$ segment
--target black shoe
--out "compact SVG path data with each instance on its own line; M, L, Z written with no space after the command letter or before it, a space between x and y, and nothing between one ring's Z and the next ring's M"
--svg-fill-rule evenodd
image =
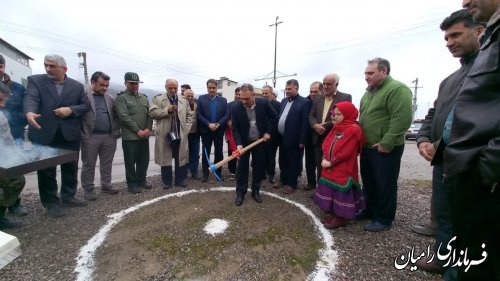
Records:
M192 175L192 179L197 180L201 180L201 177L195 174L196 175Z
M128 190L130 193L137 194L142 192L140 187L128 187Z
M262 198L261 198L259 193L255 193L257 194L252 194L252 198L253 198L255 202L260 203L262 203Z
M63 208L62 207L58 205L55 205L47 208L47 213L50 217L55 218L61 217L65 216L65 212Z
M102 185L101 188L101 192L104 193L111 194L115 194L119 193L119 190L112 187L114 186L111 185Z
M163 185L163 189L168 189L172 188L172 185L170 184L165 184L163 183L162 187Z
M16 204L16 205L8 207L8 209L9 213L19 217L22 216L26 216L28 213L27 209L23 206L20 204Z
M152 189L152 185L146 182L147 183L142 184L140 187L140 188L145 189Z
M203 178L201 180L202 183L204 183L208 182L208 176L205 177L204 175Z
M187 184L183 181L179 183L174 184L176 185L174 186L183 187L183 188L187 187Z
M9 219L6 217L4 217L0 219L0 230L10 229L14 229L22 226L22 224L21 222Z
M73 197L73 198L66 200L62 200L62 206L65 207L84 207L88 205L88 204L86 201L78 199Z
M364 229L365 231L374 232L379 232L389 230L391 227L391 225L386 225L376 221L372 221L372 222L366 225L365 225Z
M243 202L243 198L244 200L243 196L238 195L235 200L236 207L237 206L241 206Z

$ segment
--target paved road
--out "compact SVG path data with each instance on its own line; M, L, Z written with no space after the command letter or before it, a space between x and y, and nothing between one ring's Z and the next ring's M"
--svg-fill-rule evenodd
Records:
M404 179L416 179L431 180L431 168L428 162L421 157L420 157L414 141L407 141L407 142L403 156L400 177ZM118 143L113 164L112 181L115 182L125 182L125 171L123 157L123 151L121 145L121 140L118 140ZM26 185L23 194L38 193L38 189L36 172L26 174ZM160 173L160 166L154 163L154 145L155 137L150 137L150 162L148 170L148 176L159 175ZM98 169L96 169L95 178L96 186L98 186L100 177ZM224 141L224 155L227 155L227 147ZM79 168L81 168L81 160L79 163ZM60 176L60 170L56 173Z

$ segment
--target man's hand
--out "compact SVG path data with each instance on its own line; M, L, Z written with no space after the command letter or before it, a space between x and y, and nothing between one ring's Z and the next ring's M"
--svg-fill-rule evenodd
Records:
M373 148L377 148L378 152L380 153L384 153L386 154L391 152L392 150L393 149L389 149L384 147L379 143L377 143L372 146Z
M436 150L433 144L429 142L422 142L418 144L418 148L421 156L428 161L430 161L432 160L434 155L435 155Z
M317 134L322 135L324 134L326 130L323 126L322 124L315 124L314 126L313 124L313 129L315 130Z
M170 105L168 108L168 112L171 113L177 109L177 106L175 105Z
M218 129L219 125L220 124L214 123L209 123L209 129L212 131L214 131Z
M231 129L232 127L232 121L230 118L227 123L227 127Z
M26 114L26 118L29 124L33 127L37 129L41 129L41 127L36 121L37 118L42 117L40 116L42 115L31 112L29 112Z
M58 108L53 111L56 116L63 118L67 117L72 114L72 112L71 108L67 107L62 107Z
M243 146L242 145L238 145L237 148L237 149L240 153L243 149Z
M151 131L147 128L143 130L144 132L144 137L147 138L151 135Z
M271 139L271 135L269 133L265 133L263 136L264 142L266 142L270 140Z

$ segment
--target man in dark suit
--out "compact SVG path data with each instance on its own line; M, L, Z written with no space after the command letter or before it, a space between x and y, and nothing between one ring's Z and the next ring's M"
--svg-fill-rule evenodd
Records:
M283 193L290 194L296 191L298 179L302 170L302 162L305 144L309 135L309 130L308 117L311 106L311 102L298 94L299 84L297 80L291 79L286 82L285 92L287 97L281 101L280 114L278 125L278 130L281 136L279 159L280 173L280 183L274 186L276 188L284 187Z
M199 97L198 104L197 119L199 132L201 136L203 148L206 149L208 156L210 156L212 144L214 145L214 163L220 162L223 158L223 140L227 121L229 117L229 113L227 109L227 100L217 94L217 81L214 79L209 79L206 84L208 93ZM208 167L208 162L206 158L202 156L202 161L203 175L202 182L207 182L209 174ZM217 174L222 177L221 173L222 169L217 169ZM204 150L201 154L205 154Z
M263 137L266 142L270 140L272 132L276 129L277 115L269 103L266 99L256 99L254 89L251 84L243 84L240 88L240 98L241 102L234 103L232 107L232 129L235 142L239 151L253 142ZM264 143L260 143L249 152L242 154L238 160L236 178L237 183L236 192L237 196L235 202L237 206L241 205L248 188L248 181L249 163L250 153L252 156L252 197L258 204L262 202L260 195L260 184L264 171L264 165L265 147Z
M279 134L276 129L273 133L272 131L271 140L268 142L266 142L264 166L265 166L265 173L262 178L265 179L265 174L267 173L269 183L272 185L275 184L275 178L276 156L279 145L280 139ZM276 100L277 96L273 89L270 85L266 85L262 87L262 96L267 98L275 112L279 115L281 103Z
M34 143L69 150L79 151L81 136L81 118L90 108L90 104L82 84L66 76L67 67L64 58L58 55L46 55L44 61L45 69L47 74L35 75L28 77L28 83L24 100L24 110L29 126L29 139ZM40 198L43 206L48 209L49 217L59 217L65 214L61 206L68 207L79 207L88 205L85 201L76 199L78 162L76 161L61 165L61 200L57 194L56 166L37 171Z
M317 180L321 175L322 144L324 139L333 126L332 120L330 112L332 109L333 105L343 101L347 101L352 102L352 96L349 94L343 93L337 90L339 83L339 75L332 73L325 75L323 83L324 94L318 97L313 104L309 116L309 124L312 129L312 145L314 146L316 166L317 168Z
M82 161L81 178L81 183L84 190L84 199L91 201L97 199L97 195L94 190L94 181L97 158L99 157L100 165L100 171L101 193L115 194L119 191L113 188L111 181L113 160L115 153L117 144L117 140L121 135L119 118L115 106L115 98L107 93L110 77L101 71L96 71L91 78L91 92L87 93L91 106L91 110L84 115L82 122L82 134L81 157Z
M307 184L303 189L307 191L315 189L317 184L317 178L319 178L319 171L317 171L318 168L316 164L315 153L315 147L312 142L312 127L309 130L310 135L308 136L307 141L305 148L305 164L307 180ZM315 81L310 85L310 89L309 96L306 98L313 104L316 99L323 95L323 85L320 81Z

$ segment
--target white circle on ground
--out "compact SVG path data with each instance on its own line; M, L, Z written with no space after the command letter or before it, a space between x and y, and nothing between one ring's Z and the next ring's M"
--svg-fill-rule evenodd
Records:
M210 219L212 220L208 221L204 229L205 232L213 236L224 233L228 227L229 225L228 221L220 219Z
M163 200L174 197L180 197L194 193L202 193L214 191L225 192L234 192L234 187L220 187L216 188L197 190L189 190L170 194L149 200L138 204L108 216L109 220L99 230L80 250L77 259L77 265L74 271L77 275L77 281L84 281L93 280L94 264L94 258L96 250L102 245L106 237L113 227L119 223L127 215L144 207ZM316 264L316 268L307 278L307 280L320 281L326 281L331 280L331 276L335 271L338 256L336 251L332 250L333 246L333 238L330 231L328 231L310 209L304 205L283 197L277 194L263 191L261 193L281 200L297 207L303 212L310 217L313 221L319 237L323 241L324 247L319 250L319 258Z

